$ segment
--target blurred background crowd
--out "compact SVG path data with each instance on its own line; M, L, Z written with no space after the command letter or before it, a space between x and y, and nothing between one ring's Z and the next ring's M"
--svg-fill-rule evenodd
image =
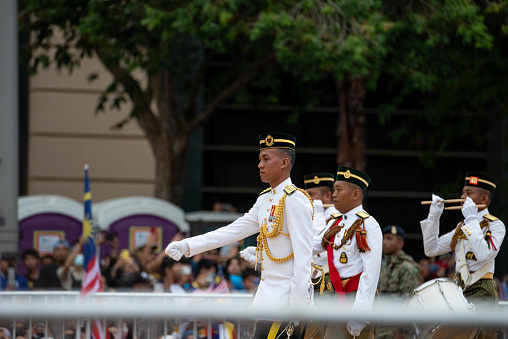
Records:
M111 243L111 253L100 260L102 285L105 292L127 292L192 293L254 293L260 278L260 273L252 264L239 256L241 244L237 243L177 261L170 258L162 251L156 252L155 235L148 237L146 243L132 252L126 249L119 249L117 237L103 235L99 238L98 243ZM19 258L8 254L1 255L0 276L0 289L6 291L24 290L43 291L80 291L83 272L83 257L81 240L71 245L65 239L54 243L52 254L41 256L35 249L26 249ZM436 278L453 278L455 270L455 262L452 254L429 258L423 255L414 258L420 269L419 285ZM61 323L53 326L44 322L32 321L32 338L44 338L46 332L50 338L75 338L76 321L66 322L64 327L69 329L63 335ZM206 321L198 327L198 334L194 332L191 323L186 323L179 330L177 324L173 325L175 333L172 338L193 338L194 333L197 338L208 337ZM132 323L124 322L118 330L118 321L110 324L109 330L111 334L117 334L119 330L121 339L132 337ZM508 300L508 274L501 279L497 278L498 291L500 300ZM20 319L16 326L16 338L28 338L28 323ZM0 324L0 339L12 339L12 323ZM229 323L212 323L213 338L218 338L218 327L229 325L234 331L234 325ZM28 272L23 275L16 273L21 260ZM252 334L253 329L247 326L241 336L247 338ZM171 241L183 239L183 235L178 234ZM141 329L144 325L140 323L136 326Z
M197 291L240 293L253 293L259 282L260 272L255 270L254 265L239 256L240 243L202 253L189 258L183 258L177 262L167 256L164 251L156 252L153 244L155 235L150 236L145 245L132 252L126 249L118 249L118 238L101 235L99 243L109 242L111 246L111 253L100 260L103 290L107 292L124 291L148 291L178 293L190 293ZM60 240L54 244L52 253L42 256L34 249L27 249L19 257L8 254L1 255L0 276L0 290L12 291L17 290L80 290L83 267L83 255L80 241L71 245L65 240ZM423 254L414 258L420 268L419 285L436 278L453 278L455 271L454 255L450 253L436 257L427 257ZM496 278L500 300L508 300L508 274L501 279ZM25 275L18 274L17 268L21 261L28 271ZM172 240L184 239L181 234L177 234Z

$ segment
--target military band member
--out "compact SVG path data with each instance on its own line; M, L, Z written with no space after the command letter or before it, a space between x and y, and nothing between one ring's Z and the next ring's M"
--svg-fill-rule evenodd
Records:
M336 208L341 214L337 215L328 223L328 227L324 235L313 237L313 250L315 254L325 249L327 250L330 276L335 292L340 298L345 297L351 302L353 311L371 310L374 299L380 270L382 251L382 236L380 227L376 219L365 212L362 205L365 192L371 180L364 172L339 165L334 185L333 202ZM347 331L339 326L329 326L326 331L325 338L373 338L373 329L365 323L356 321L348 321L346 327Z
M467 171L461 197L466 200L461 209L464 218L454 230L439 237L440 224L439 220L444 208L444 200L440 197L433 194L428 219L421 221L421 225L424 241L425 254L430 257L450 252L455 252L457 279L463 288L464 296L479 310L488 308L491 310L497 306L498 302L497 286L493 279L494 267L494 260L498 253L506 232L504 223L496 217L490 214L488 210L497 183L495 179L483 174ZM484 337L493 337L496 335L484 330ZM481 204L487 207L475 207Z
M174 259L179 260L182 255L190 256L237 241L259 232L257 247L251 252L242 254L252 256L261 266L261 279L253 301L253 307L265 307L269 304L273 307L304 307L309 303L312 290L310 283L312 252L312 231L313 210L312 201L305 191L294 186L290 178L290 174L295 158L295 138L291 135L279 133L259 135L260 152L258 165L261 181L270 184L269 188L261 192L253 207L244 215L232 223L215 231L169 244L165 252ZM275 339L278 335L293 328L293 324L267 320L258 322L254 337ZM300 335L298 325L294 330L293 336L297 339ZM287 331L281 336L287 338Z
M304 185L305 189L313 201L314 205L314 219L313 223L314 229L314 235L318 235L325 231L326 226L332 217L332 213L338 213L334 206L330 206L333 202L332 198L333 190L333 185L335 181L335 176L331 173L312 173L304 176ZM327 252L324 251L313 256L314 263L327 269L328 262L327 257Z

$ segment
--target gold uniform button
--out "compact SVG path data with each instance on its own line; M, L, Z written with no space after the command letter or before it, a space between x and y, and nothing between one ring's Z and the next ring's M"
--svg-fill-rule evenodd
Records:
M267 210L268 211L269 211L268 207Z
M262 267L262 271L266 270L264 269L266 268Z
M266 279L264 277L260 280L264 281Z
M458 262L460 262L460 259L458 259Z
M346 246L344 246L343 249L346 250Z
M471 245L470 247L469 245L469 249L472 249Z
M272 198L270 198L269 201L272 201Z

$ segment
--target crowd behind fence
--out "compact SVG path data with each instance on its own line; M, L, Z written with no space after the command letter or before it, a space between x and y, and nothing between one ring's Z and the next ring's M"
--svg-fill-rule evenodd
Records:
M303 322L328 323L338 323L350 320L366 320L377 324L396 323L403 326L423 328L427 324L439 324L451 326L483 328L488 327L498 329L498 339L507 338L508 322L508 302L501 301L499 309L495 311L478 313L450 312L446 310L428 311L403 307L399 300L395 303L378 301L372 310L357 312L349 311L334 299L316 298L314 307L306 309L277 309L269 305L257 308L251 308L252 294L221 294L211 293L195 294L118 292L114 293L98 293L92 296L81 297L79 292L29 292L0 292L0 325L10 330L11 338L36 338L73 339L90 338L90 318L99 318L109 329L114 338L123 339L129 338L148 339L206 338L235 339L251 338L255 327L255 319L299 320Z

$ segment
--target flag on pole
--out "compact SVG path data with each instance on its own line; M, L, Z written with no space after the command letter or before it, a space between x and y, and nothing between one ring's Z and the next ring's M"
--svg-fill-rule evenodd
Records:
M82 235L83 239L83 245L82 245L84 261L81 294L83 297L93 293L102 291L101 282L101 275L97 252L95 243L96 235L92 225L92 205L90 186L88 174L88 165L85 164L84 169L85 173L84 194L84 214ZM95 339L104 339L109 338L109 331L100 320L96 318L91 318L91 326L92 334Z
M88 294L101 291L100 278L101 278L99 262L96 254L95 237L95 233L92 227L92 223L91 194L88 173L88 164L84 168L85 172L84 195L84 211L83 230L82 234L83 238L83 246L84 268L82 283L82 288L81 292L83 296Z

